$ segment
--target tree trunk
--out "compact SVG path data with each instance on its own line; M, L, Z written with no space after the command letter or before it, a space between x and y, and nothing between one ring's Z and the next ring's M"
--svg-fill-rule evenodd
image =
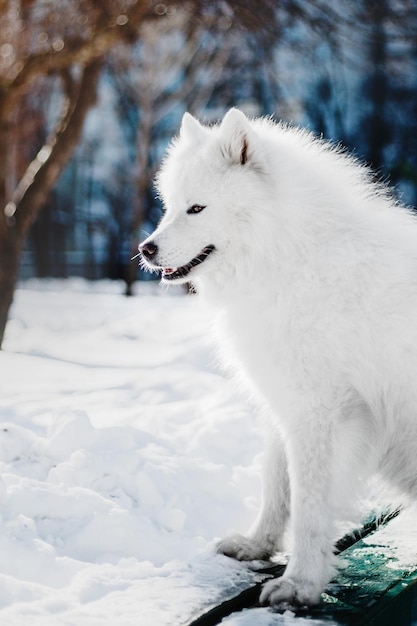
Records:
M370 57L374 70L368 79L370 88L370 101L372 108L372 112L368 122L368 139L369 143L368 152L368 159L374 170L380 173L384 165L384 150L389 141L390 130L387 121L386 109L389 91L387 73L387 42L386 23L389 12L389 8L386 0L380 0L374 6L371 14L373 27L372 32L373 37L371 41Z
M146 195L149 185L150 176L146 162L141 164L142 169L138 177L136 187L137 191L136 204L132 221L131 231L135 239L131 244L131 254L132 258L126 267L124 279L126 284L125 295L128 296L133 296L133 286L136 280L138 268L138 259L136 258L139 240L137 238L142 224L144 220L145 211ZM148 143L146 143L146 148L148 148Z
M0 231L0 347L1 347L4 335L7 318L12 303L15 286L17 281L20 257L23 245L23 241L16 228L9 231L6 224L2 224Z
M83 128L85 117L95 101L97 84L104 61L100 58L86 65L78 86L76 98L70 106L52 140L42 148L34 161L30 164L11 198L0 215L0 349L10 308L12 303L14 290L17 280L21 254L25 238L31 225L43 207L53 186L74 152Z

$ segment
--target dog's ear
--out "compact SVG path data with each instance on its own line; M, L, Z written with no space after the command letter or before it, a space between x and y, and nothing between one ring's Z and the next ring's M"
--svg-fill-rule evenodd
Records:
M199 121L187 112L183 116L180 131L180 138L190 143L197 143L203 140L206 132L203 126L199 122Z
M220 127L221 135L221 148L224 155L234 163L244 165L247 163L251 156L253 140L253 133L249 121L242 111L232 107L224 117Z

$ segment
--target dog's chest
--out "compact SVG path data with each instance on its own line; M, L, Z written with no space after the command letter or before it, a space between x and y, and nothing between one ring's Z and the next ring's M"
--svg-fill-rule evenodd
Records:
M217 336L220 354L225 364L241 375L270 401L276 402L287 394L287 390L298 386L299 381L308 376L315 378L318 372L327 371L331 364L336 365L329 352L326 337L316 320L311 320L312 307L294 307L289 298L284 302L278 295L274 300L272 292L267 293L267 297L253 297L231 304L224 308L218 319Z
M216 326L218 343L223 359L236 370L242 370L254 380L270 377L272 371L276 372L283 366L285 355L292 351L288 341L289 336L285 329L286 323L284 318L280 311L269 307L261 306L260 302L251 302L241 301L237 306L230 306L222 311Z

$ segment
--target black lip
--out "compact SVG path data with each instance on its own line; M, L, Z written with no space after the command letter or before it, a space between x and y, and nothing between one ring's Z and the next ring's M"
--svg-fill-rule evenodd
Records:
M166 273L162 269L162 276L164 280L169 281L177 279L186 277L191 271L195 267L199 265L205 261L208 257L215 249L215 245L209 245L204 247L200 254L192 259L189 263L176 269L174 272Z

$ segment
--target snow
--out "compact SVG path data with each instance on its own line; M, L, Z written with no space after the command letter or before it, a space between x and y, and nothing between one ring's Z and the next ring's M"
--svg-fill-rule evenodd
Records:
M0 360L0 623L17 626L184 626L206 610L260 580L251 567L214 553L214 540L232 531L245 532L254 521L260 502L260 472L262 448L255 412L217 368L208 333L210 322L197 297L141 283L136 297L124 298L122 285L110 282L89 283L79 279L27 282L17 290ZM414 507L369 539L370 545L392 546L393 567L414 568L417 540ZM320 625L322 620L296 618L290 610L280 616L264 607L233 614L221 622L230 626Z
M9 625L65 625L160 626L186 623L209 602L217 603L228 589L239 588L258 578L248 567L213 553L214 540L233 530L244 532L254 521L260 498L260 467L262 446L253 410L216 367L207 332L210 321L197 298L143 283L136 298L124 298L121 284L108 282L90 283L73 278L67 281L27 281L17 290L0 359L1 374L0 427L0 621Z

